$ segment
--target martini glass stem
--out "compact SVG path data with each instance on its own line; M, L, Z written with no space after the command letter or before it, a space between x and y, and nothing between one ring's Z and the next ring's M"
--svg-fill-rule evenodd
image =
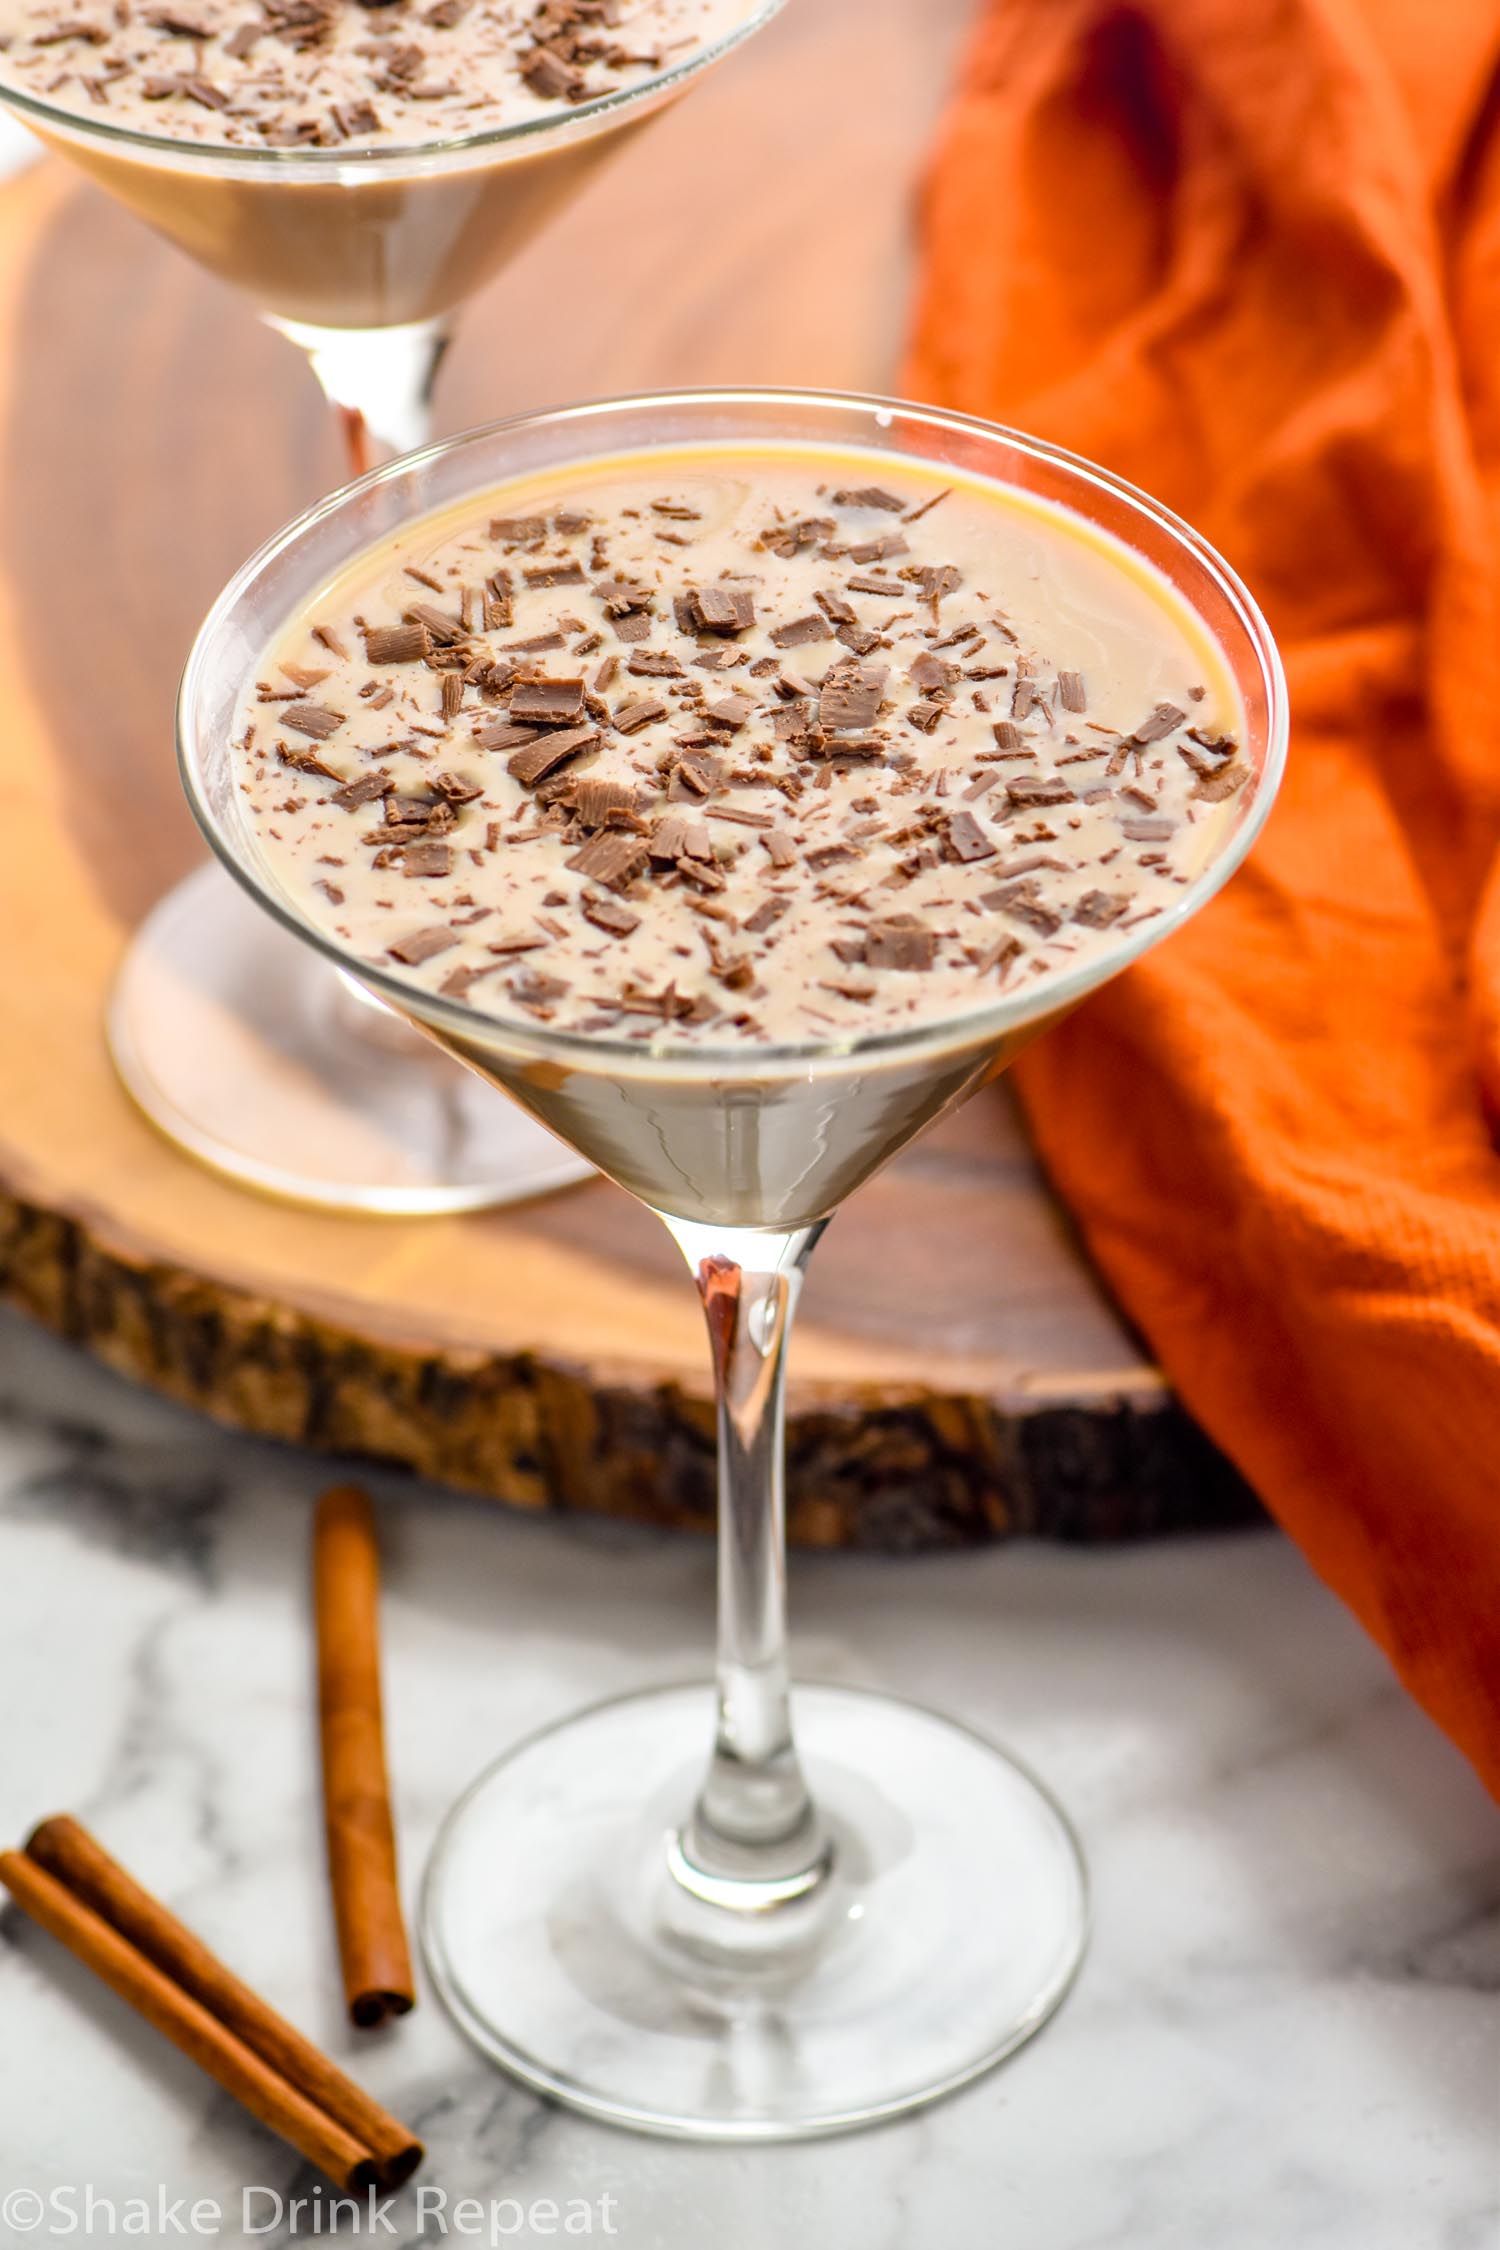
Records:
M805 1895L826 1876L831 1858L797 1756L792 1733L786 1617L784 1406L786 1344L804 1273L823 1224L787 1232L713 1227L667 1219L695 1277L708 1326L716 1390L718 1442L718 1633L716 1734L710 1764L690 1820L677 1842L673 1870L681 1883L720 1904L760 1905Z
M426 444L431 436L431 400L437 372L451 336L450 324L441 319L373 329L328 328L281 320L275 324L305 353L322 390L337 415L344 437L351 476L359 476L383 461Z

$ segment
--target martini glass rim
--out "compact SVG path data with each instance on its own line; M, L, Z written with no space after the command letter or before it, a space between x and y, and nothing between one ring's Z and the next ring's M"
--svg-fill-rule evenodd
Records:
M375 180L425 170L440 170L515 144L588 138L593 125L605 123L652 97L671 92L728 55L783 10L789 0L759 0L729 31L651 76L568 107L455 136L371 147L285 148L194 141L124 125L43 99L0 76L0 102L63 135L145 152L155 161L183 169L219 172L243 170L286 176L338 177L340 184L353 185L349 175Z
M406 1015L474 1044L508 1046L536 1057L596 1066L606 1058L630 1072L720 1078L799 1070L983 1044L1068 1008L1185 924L1222 888L1244 860L1270 813L1285 767L1289 730L1287 689L1279 652L1259 607L1234 570L1192 526L1128 481L1049 441L979 417L882 395L792 387L732 386L651 391L539 410L491 421L397 458L329 494L274 533L236 572L210 608L186 662L177 701L176 736L179 770L189 805L209 845L236 881L283 926ZM198 684L237 605L268 567L363 494L471 448L477 452L522 431L608 421L632 411L703 409L715 418L735 408L778 407L847 414L850 448L896 421L981 438L1065 472L1081 490L1106 493L1186 549L1232 607L1260 667L1269 718L1266 754L1250 785L1250 802L1211 859L1184 888L1181 899L1076 968L1050 973L988 1005L946 1011L898 1028L792 1042L702 1041L670 1045L598 1032L551 1029L413 984L313 924L226 837L209 797L197 751L194 713ZM476 497L496 480L488 474L475 485ZM733 443L733 435L715 426L715 441ZM901 457L899 447L871 447Z

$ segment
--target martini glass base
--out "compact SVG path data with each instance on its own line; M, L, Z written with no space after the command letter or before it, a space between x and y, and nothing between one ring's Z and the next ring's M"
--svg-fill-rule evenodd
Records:
M427 1963L442 1998L472 2043L518 2078L572 2108L607 2121L677 2138L761 2142L817 2137L888 2118L937 2100L1001 2061L1041 2028L1068 1992L1089 1931L1086 1876L1067 1817L1019 1763L958 1724L903 1701L844 1687L801 1687L794 1698L799 1752L833 1848L833 1871L816 1898L782 1909L703 1915L668 1872L700 1781L713 1725L713 1688L680 1685L599 1705L523 1742L480 1777L446 1820L427 1873L421 1924Z
M589 1176L592 1168L488 1087L284 933L214 864L196 870L161 901L134 937L111 995L106 1029L113 1060L127 1090L152 1123L181 1149L240 1184L297 1202L335 1211L402 1216L453 1214L542 1194Z

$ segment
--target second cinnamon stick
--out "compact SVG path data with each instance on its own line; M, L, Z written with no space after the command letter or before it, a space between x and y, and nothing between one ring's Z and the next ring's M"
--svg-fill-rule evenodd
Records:
M367 2146L287 2081L195 1999L27 1853L4 1852L0 1854L0 1881L25 1913L47 1930L143 2017L261 2121L342 2187L357 2190L379 2185L378 2168Z
M373 1510L365 1492L343 1485L321 1496L314 1520L313 1563L324 1803L330 1877L347 2005L354 2024L370 2028L411 2009L415 1998L412 1964L399 1897L396 1848L385 1752L379 1654L379 1561Z
M75 1819L61 1814L42 1822L27 1840L25 1855L55 1878L298 2091L370 2151L382 2189L393 2189L410 2177L422 2158L422 2143L221 1962L203 1942L133 1878Z

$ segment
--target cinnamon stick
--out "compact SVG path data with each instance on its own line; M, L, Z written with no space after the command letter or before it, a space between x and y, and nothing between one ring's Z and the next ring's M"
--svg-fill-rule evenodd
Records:
M347 2129L290 2084L117 1931L26 1853L0 1852L0 1877L16 1904L248 2110L342 2188L357 2191L381 2185L372 2152Z
M379 2186L385 2191L398 2187L415 2171L423 2155L422 2143L226 1967L168 1908L149 1894L76 1820L62 1814L40 1823L26 1843L26 1854L113 1929L314 2106L346 2131L372 2157Z
M411 1959L399 1898L394 1831L385 1754L379 1660L379 1560L373 1511L365 1492L343 1485L324 1493L314 1514L313 1565L324 1800L329 1868L342 1969L350 2018L359 2027L373 2027L412 2008L415 1996Z

